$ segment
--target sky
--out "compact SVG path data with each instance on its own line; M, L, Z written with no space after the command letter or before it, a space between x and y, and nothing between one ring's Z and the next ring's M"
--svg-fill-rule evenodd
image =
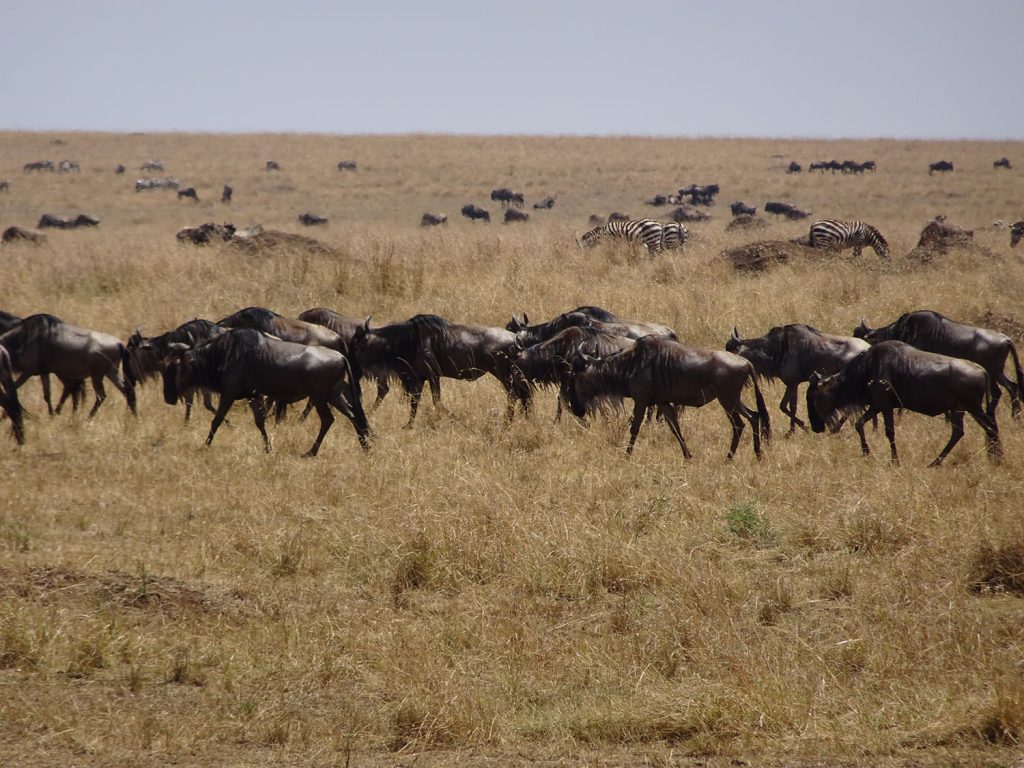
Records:
M0 130L283 132L350 134L416 133L851 138L1024 139L1024 102L1019 91L1024 65L1024 0L757 0L645 1L471 0L291 0L0 0Z

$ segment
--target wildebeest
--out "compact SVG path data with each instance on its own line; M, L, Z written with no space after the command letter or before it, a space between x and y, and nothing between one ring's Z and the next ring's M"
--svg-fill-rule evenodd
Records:
M665 206L669 204L669 197L662 194L658 194L653 197L644 201L646 205L657 207Z
M4 347L0 345L0 409L11 419L13 435L19 444L24 444L24 434L23 411L18 396L13 374L12 366L9 354Z
M265 171L281 171L281 165L276 161L270 160L265 162Z
M61 160L58 165L58 173L66 173L73 172L80 173L81 171L79 164L75 161L67 160Z
M490 221L490 216L488 211L473 204L467 204L461 208L461 215L474 221L481 219L489 223Z
M29 377L39 375L42 379L44 397L49 413L53 413L50 391L49 373L56 374L65 384L91 378L96 399L89 416L93 417L106 397L103 379L108 379L124 396L132 413L136 413L136 400L133 377L128 366L128 354L125 345L114 336L73 326L51 315L37 314L28 317L0 336L0 345L8 350L14 370L20 374L15 385L20 387ZM124 366L124 377L120 373L119 366Z
M177 197L179 200L183 198L189 198L196 202L199 202L199 198L197 192L194 187L190 187L185 189L177 191Z
M741 201L737 201L730 204L730 209L733 216L747 215L752 216L756 214L756 207L747 205Z
M181 242L190 242L197 245L204 245L215 240L229 241L236 235L236 227L231 223L219 224L208 222L196 227L183 228L175 236Z
M325 225L328 223L328 218L307 212L304 212L298 216L299 222L306 226Z
M1004 386L1011 398L1011 412L1015 416L1019 413L1024 377L1015 346L1008 336L1002 333L953 321L934 311L919 310L902 315L890 325L874 329L869 328L863 319L854 332L854 336L865 340L872 345L889 340L902 341L924 351L972 361L981 366L988 375L989 405L988 415L993 416L1001 395L1000 385ZM1011 382L1003 371L1008 357L1012 357L1016 382Z
M511 205L520 206L524 205L524 197L523 193L514 191L507 188L499 188L492 191L490 197L492 201L500 201L504 209Z
M51 228L72 229L99 225L99 220L85 214L80 214L73 219L55 216L50 214L44 214L40 219L37 225L39 229Z
M285 341L314 346L323 346L347 354L348 346L338 334L327 327L295 318L285 317L264 307L246 307L216 322L220 327L233 329L246 328L260 331ZM354 368L359 369L354 360L349 359Z
M515 317L505 328L515 332L517 344L526 347L543 342L569 327L578 326L588 326L610 335L634 339L638 339L644 336L651 335L675 339L676 335L672 329L662 324L631 320L619 318L598 307L580 307L570 312L564 313L545 323L529 326L524 312L522 323Z
M338 171L357 171L357 162L352 160L344 160L338 162L336 167Z
M571 315L582 315L586 318L606 322L618 322L618 317L612 313L599 307L587 305L579 307L559 315L552 321L531 326L529 322L528 315L524 312L521 317L515 315L504 328L517 334L523 331L527 332L526 336L520 338L520 342L525 346L538 343L552 336L562 328L554 328L559 319Z
M868 160L862 163L862 169L874 173L876 170L876 161L872 160Z
M230 204L232 199L233 194L233 190L231 186L224 184L223 187L222 194L220 200L221 204Z
M793 433L797 426L806 430L804 422L797 417L798 391L800 384L809 380L812 374L817 373L827 376L836 373L851 359L868 348L869 344L862 339L824 334L807 324L790 324L773 328L765 335L758 338L742 339L736 326L726 343L726 350L749 360L760 378L779 379L786 385L785 393L778 407L790 420L788 435Z
M714 197L719 193L720 189L718 184L699 185L692 184L687 187L678 190L678 194L680 198L689 196L693 205L699 205L710 206L714 204Z
M533 209L552 209L555 204L555 197L549 196L533 204Z
M791 161L787 168L787 174L794 174L802 172L802 166L794 161Z
M219 393L220 401L205 444L209 446L234 401L247 398L268 453L270 441L265 429L265 408L262 395L281 404L309 399L320 417L320 430L311 448L305 455L311 457L317 454L324 437L335 419L329 406L334 407L350 420L364 449L368 449L369 428L361 403L358 380L345 356L335 350L282 341L246 327L222 334L192 349L175 351L168 357L163 372L165 403L176 404L182 392L201 387Z
M115 164L114 171L115 174L124 174L126 171L126 167L122 164Z
M428 212L422 215L420 225L423 226L435 226L447 223L447 216L443 214L433 214Z
M893 463L899 462L895 440L894 410L901 409L932 416L944 414L952 429L949 441L930 466L938 466L963 435L963 415L968 412L985 432L988 452L994 459L1002 455L995 417L982 409L989 386L988 375L982 367L970 361L921 350L899 341L882 341L855 357L841 371L825 378L816 373L811 377L807 395L807 406L812 429L819 433L845 416L856 415L855 425L864 456L870 452L864 431L864 422L877 414L882 414Z
M1015 247L1024 236L1024 220L1020 220L1011 225L1010 230L1011 238L1010 243L1011 247Z
M158 160L144 162L140 167L140 171L145 172L161 172L165 170L164 164Z
M23 318L8 312L0 310L0 333L3 333L9 330L19 323L20 323Z
M134 380L141 383L160 375L166 359L173 351L196 346L224 333L225 329L212 322L201 319L194 319L183 324L172 330L153 337L143 337L139 327L129 338L126 347L128 354L128 367ZM194 397L194 390L190 390L179 393L185 404L185 421L190 419ZM204 389L201 393L206 409L215 413L209 391Z
M733 457L744 428L743 419L751 423L755 456L761 458L761 440L770 441L770 417L762 396L752 363L728 352L690 347L669 339L650 336L638 340L632 348L600 360L581 354L568 379L567 395L572 412L581 419L605 402L619 403L626 397L633 399L634 407L627 453L631 454L645 414L650 406L656 407L668 424L687 459L692 456L681 433L675 408L681 406L700 407L717 399L732 425L732 437L727 459ZM757 410L753 411L742 402L741 395L747 384L754 388Z
M12 225L3 231L0 239L3 243L22 242L35 244L37 245L46 242L46 235L42 233Z
M993 162L993 167L998 168L1011 169L1012 165L1010 161L1007 157L1003 157Z
M929 164L929 176L936 172L949 172L955 170L952 162L943 160Z
M503 219L505 224L520 222L525 222L529 220L530 215L520 210L513 208L509 208L505 210Z
M802 210L788 203L775 201L767 201L764 206L765 212L786 216L789 220L798 220L808 217L810 213Z
M23 172L27 173L37 171L41 171L45 170L51 172L55 170L55 166L53 162L49 160L45 160L41 161L37 161L28 163L23 166Z
M179 179L172 177L160 178L138 179L135 183L135 192L156 189L164 189L177 190L180 184Z
M0 192L10 192L10 181L6 179L2 179L4 180L0 180Z

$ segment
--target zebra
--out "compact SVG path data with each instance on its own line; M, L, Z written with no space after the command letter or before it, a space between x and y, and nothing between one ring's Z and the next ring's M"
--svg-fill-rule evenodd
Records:
M613 221L590 230L582 235L580 242L585 247L594 247L606 238L623 239L632 244L643 244L652 253L659 252L662 248L663 234L663 225L656 221L649 219L637 219L622 221Z
M661 248L665 250L680 249L684 246L688 233L687 229L680 223L676 222L673 222L662 225L662 233Z
M815 221L810 228L809 243L812 248L835 250L853 246L854 256L860 256L863 245L870 245L879 257L889 259L888 243L878 229L871 225L860 221L825 220Z

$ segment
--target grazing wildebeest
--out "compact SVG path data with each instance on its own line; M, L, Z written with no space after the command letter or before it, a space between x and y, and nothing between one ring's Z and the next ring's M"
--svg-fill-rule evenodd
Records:
M1020 220L1011 225L1010 229L1011 237L1010 243L1011 247L1015 247L1024 236L1024 220Z
M144 162L140 167L140 171L145 172L161 172L165 170L164 165L161 161L156 160Z
M488 211L473 204L467 204L461 208L461 215L474 221L481 219L489 223L490 221L490 216Z
M161 374L166 357L176 350L194 347L224 333L225 329L212 322L201 319L194 319L183 324L172 330L153 337L143 337L139 328L130 336L126 346L129 355L128 366L135 381L142 383ZM195 394L193 389L179 393L185 403L185 421L190 419ZM207 410L215 413L209 390L201 390L203 403Z
M358 169L357 162L353 160L344 160L338 162L336 167L338 171L357 171Z
M11 420L13 433L18 444L24 444L24 434L23 411L17 393L10 356L4 347L0 345L0 408Z
M44 214L40 219L37 225L39 229L49 228L74 229L82 227L95 226L99 225L99 220L85 214L80 214L73 219L55 216L50 214Z
M281 167L279 163L275 161L271 160L265 162L265 171L281 171Z
M119 164L115 165L114 170L114 174L123 174L126 172L126 168L123 164Z
M808 217L810 213L802 210L790 204L776 201L767 201L764 206L765 212L777 214L786 216L789 220L798 220Z
M936 172L946 172L953 171L954 169L953 163L948 161L944 160L929 164L929 176Z
M680 430L675 408L679 406L700 407L717 399L728 417L732 427L732 439L726 459L733 457L744 428L743 418L751 423L755 456L761 457L761 440L770 441L770 417L762 396L752 363L728 352L690 347L669 339L650 336L637 340L632 348L601 360L580 354L568 379L567 394L572 412L580 419L605 402L619 403L626 397L633 399L634 407L627 454L631 454L645 414L650 407L656 407L668 424L687 459L692 457ZM755 413L741 401L743 389L748 384L754 388L757 408Z
M869 328L863 319L854 332L855 337L863 339L873 345L886 340L895 340L907 343L921 350L971 361L981 366L988 374L989 402L988 415L993 416L1001 396L1000 385L1004 386L1011 398L1011 412L1015 417L1021 409L1022 381L1024 377L1015 346L1008 336L1000 332L953 321L934 311L920 310L904 314L889 325L874 329ZM1003 372L1008 357L1012 357L1016 382L1012 382Z
M876 170L876 162L873 160L869 160L862 163L862 169L874 173Z
M790 419L789 436L798 427L806 429L804 422L797 417L798 391L800 384L809 380L811 375L816 372L826 376L836 373L851 359L868 348L869 344L862 339L824 334L810 326L802 324L790 324L772 328L766 335L758 338L742 339L735 327L726 343L726 350L750 361L759 377L771 380L779 378L787 387L778 408Z
M10 192L10 181L6 179L2 179L4 180L0 180L0 192Z
M747 215L752 216L756 214L756 207L747 205L741 201L737 201L730 204L730 209L733 216Z
M808 171L809 172L819 171L823 173L828 169L828 161L814 161L809 164Z
M23 172L27 173L37 171L41 171L45 170L51 172L55 170L55 166L53 162L48 160L38 161L28 163L23 166Z
M787 174L794 174L802 172L802 166L794 161L791 161L787 168Z
M298 216L299 222L306 226L325 225L328 223L328 218L306 212L304 212Z
M107 378L124 396L132 413L136 413L135 383L128 365L128 354L125 345L114 336L73 326L51 315L37 314L28 317L0 336L0 346L7 347L13 367L19 374L16 384L19 388L31 376L41 376L45 402L50 414L54 413L51 401L49 374L55 374L64 382L79 382L87 378L92 380L96 401L88 416L93 417L106 397L103 379ZM118 366L124 366L123 379Z
M220 335L192 349L176 349L167 359L163 371L165 402L172 405L177 402L181 393L197 388L204 388L219 393L220 399L206 442L209 446L234 401L247 398L268 453L270 441L265 429L265 409L263 396L279 403L289 403L309 399L320 417L320 430L311 448L305 455L311 457L317 454L323 439L335 419L329 406L333 406L350 420L364 449L368 449L369 428L361 402L358 382L345 355L335 350L278 340L253 329L241 328Z
M613 336L619 336L635 340L648 335L676 339L676 334L672 329L662 324L623 319L605 320L596 320L596 315L601 313L608 315L605 311L595 307L582 307L576 310L558 316L548 322L532 326L519 325L519 330L515 332L518 345L525 347L545 341L568 327L579 326L588 326ZM517 320L513 319L505 328L512 329Z
M183 242L187 241L197 245L204 245L218 239L224 241L230 240L237 234L234 224L226 223L222 225L209 222L196 227L185 228L176 233L176 238Z
M410 416L406 428L413 426L424 383L430 383L435 406L440 408L439 381L441 377L473 381L488 373L494 376L505 388L508 399L507 416L510 420L514 416L515 401L519 401L524 412L528 412L531 393L519 377L513 376L508 350L515 341L515 334L504 329L451 323L435 315L417 315L406 321L366 331L365 339L353 343L379 348L387 355L387 366L399 380L410 397Z
M993 167L998 168L1011 169L1012 165L1010 161L1007 157L1003 157L993 162Z
M61 160L58 165L58 173L66 173L73 172L80 173L81 171L79 164L75 161L67 160Z
M710 206L714 204L714 197L719 193L720 189L719 184L700 185L692 184L687 187L678 190L678 194L680 198L689 196L693 205L699 205Z
M232 199L233 194L233 190L231 186L224 184L223 187L222 194L220 200L221 204L230 204Z
M555 204L555 197L549 196L533 204L533 209L552 209Z
M177 191L177 197L179 200L183 198L189 198L195 201L195 202L199 202L198 194L194 187L190 187L185 189Z
M492 201L500 201L504 209L511 205L522 206L524 203L524 197L523 193L514 191L507 188L499 188L492 191L490 197Z
M3 243L20 242L32 243L37 245L46 242L46 235L35 231L16 226L10 226L0 235L0 239Z
M524 222L528 221L530 217L529 214L515 208L509 208L505 210L503 219L505 224L509 223Z
M988 453L994 458L1002 456L997 425L993 415L982 410L990 378L982 367L970 361L925 351L899 341L883 341L873 346L850 361L841 371L826 378L816 374L811 377L807 395L807 408L813 431L821 433L827 425L834 425L843 417L856 414L855 427L859 435L863 454L868 455L870 451L864 432L865 421L880 413L883 417L885 432L890 444L892 461L898 464L893 413L897 408L932 416L944 414L952 429L950 440L930 466L938 466L963 435L963 415L968 412L986 433Z
M524 312L521 317L515 316L505 325L505 329L518 334L523 331L528 332L518 340L521 345L526 346L538 343L549 338L567 326L556 327L561 318L571 315L582 315L588 319L606 322L616 322L620 319L611 312L595 306L581 306L560 315L550 322L530 326L527 314ZM577 323L569 323L577 325L584 324L583 320Z
M140 179L135 182L135 192L156 189L164 189L177 190L180 184L179 179L172 177L160 178Z
M447 223L447 216L443 214L433 214L428 212L423 214L420 223L421 226L435 226Z

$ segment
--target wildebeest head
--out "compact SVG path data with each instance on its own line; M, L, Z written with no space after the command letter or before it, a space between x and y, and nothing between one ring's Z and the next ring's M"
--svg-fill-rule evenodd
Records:
M877 329L872 329L866 324L866 320L862 317L860 322L853 332L853 336L856 338L863 339L873 344L877 339L874 338Z
M760 376L771 378L779 375L779 370L782 365L784 356L782 328L778 327L772 328L764 337L745 339L741 338L735 325L725 346L726 351L740 356L751 362Z
M838 421L839 414L838 399L838 390L841 374L837 374L827 377L822 377L820 373L815 373L810 376L807 394L807 409L811 426L813 432L822 433L828 425L834 429Z
M1010 243L1011 247L1016 246L1024 236L1024 219L1015 223L1011 227L1011 239Z
M163 388L164 401L169 405L176 405L182 394L194 387L195 377L195 364L194 351L186 344L176 342L169 345L169 353L164 357L162 366Z
M527 313L524 312L520 318L515 315L512 318L505 326L506 330L516 333L526 328L529 324Z

